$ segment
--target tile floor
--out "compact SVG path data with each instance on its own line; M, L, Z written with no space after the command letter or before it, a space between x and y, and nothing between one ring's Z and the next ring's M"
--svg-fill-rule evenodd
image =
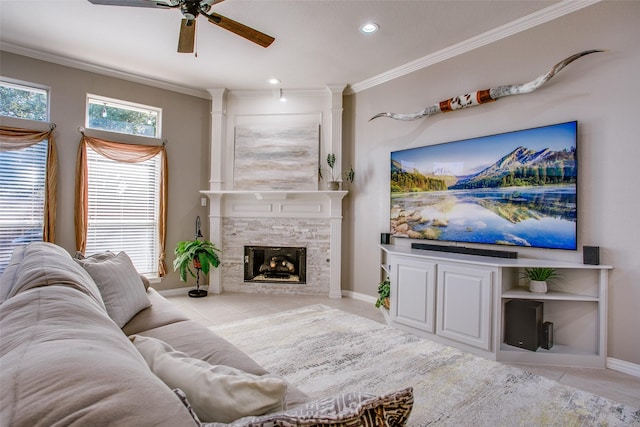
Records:
M271 314L314 304L323 304L384 323L384 318L381 312L371 303L352 298L332 299L322 296L266 295L262 294L224 293L217 295L210 295L204 298L190 298L185 295L171 295L165 296L178 305L195 320L206 326L220 324L242 319ZM514 365L534 373L568 385L594 393L621 403L640 408L640 378L608 369L572 368L529 365Z

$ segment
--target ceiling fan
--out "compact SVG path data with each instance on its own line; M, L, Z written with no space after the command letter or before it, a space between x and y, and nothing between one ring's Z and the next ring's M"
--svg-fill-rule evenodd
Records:
M195 34L196 22L198 15L204 15L211 23L234 33L265 48L269 46L275 39L268 35L216 13L210 12L212 6L225 0L89 0L90 3L98 5L126 6L135 7L162 8L162 9L179 8L183 16L181 23L178 45L178 52L183 53L192 53L194 49Z

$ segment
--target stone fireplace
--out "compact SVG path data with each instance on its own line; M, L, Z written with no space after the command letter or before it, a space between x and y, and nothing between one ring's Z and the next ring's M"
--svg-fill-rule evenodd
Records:
M323 295L338 299L342 295L340 282L341 276L342 200L348 191L255 192L245 191L202 191L211 198L210 217L211 238L222 251L221 265L209 274L210 292L217 293L224 291L253 293ZM283 280L246 280L245 273L247 265L246 247L305 248L305 279L298 282Z
M306 284L306 248L302 247L284 247L262 246L244 246L244 282L286 283L289 284Z

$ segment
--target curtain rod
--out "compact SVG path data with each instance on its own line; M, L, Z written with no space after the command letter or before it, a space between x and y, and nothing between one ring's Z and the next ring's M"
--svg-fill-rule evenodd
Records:
M76 129L84 136L85 134L85 130L86 130L83 126L80 126ZM164 146L168 145L168 141L167 139L163 139L161 145ZM55 127L55 123L53 126Z

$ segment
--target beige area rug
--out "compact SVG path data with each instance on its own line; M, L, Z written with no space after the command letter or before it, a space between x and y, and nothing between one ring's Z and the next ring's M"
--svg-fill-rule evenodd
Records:
M270 372L284 377L314 398L358 390L382 394L410 386L414 388L414 406L408 426L640 426L640 410L532 374L514 367L492 361L403 332L371 320L322 305L314 305L281 313L215 326L210 328L249 354Z

